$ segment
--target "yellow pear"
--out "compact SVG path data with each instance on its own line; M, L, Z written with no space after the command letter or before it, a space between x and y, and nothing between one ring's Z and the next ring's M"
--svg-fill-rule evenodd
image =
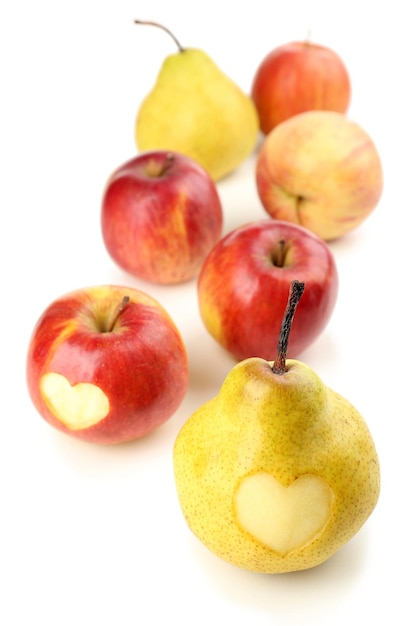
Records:
M183 48L169 30L157 23L135 20L140 24L149 24L160 27L172 36L178 47L178 52L167 57L163 63L152 89L142 102L138 110L135 127L135 141L139 151L162 149L172 150L188 155L205 168L214 180L218 180L235 170L254 149L258 137L259 121L257 112L251 97L243 92L240 87L227 76L203 50L191 48Z
M180 506L189 528L213 553L235 566L259 573L282 573L312 568L324 562L357 533L376 506L380 488L380 471L378 457L371 434L362 416L347 400L326 386L315 372L303 362L285 359L291 321L305 285L294 281L281 331L276 361L271 362L258 358L248 358L233 367L224 381L218 395L199 408L183 425L175 442L173 455L175 480Z

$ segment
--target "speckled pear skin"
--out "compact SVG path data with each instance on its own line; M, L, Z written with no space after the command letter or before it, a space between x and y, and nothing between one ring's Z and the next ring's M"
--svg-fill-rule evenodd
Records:
M190 529L215 555L238 567L260 573L282 573L312 568L324 562L356 534L375 508L380 493L380 466L374 443L366 423L356 408L340 395L327 387L312 369L300 361L287 360L285 374L279 375L273 372L271 363L259 358L251 358L238 363L227 376L218 395L203 405L184 423L175 442L173 456L175 481L181 510ZM236 515L235 498L240 485L246 478L261 472L267 472L287 488L300 476L311 475L322 478L333 492L330 518L318 534L299 547L284 555L263 544L243 528Z

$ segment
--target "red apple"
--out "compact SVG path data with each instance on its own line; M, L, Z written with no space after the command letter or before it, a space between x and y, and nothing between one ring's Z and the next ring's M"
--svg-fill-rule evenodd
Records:
M383 191L383 175L382 164L376 145L368 133L358 124L341 113L326 111L309 111L295 116L280 124L269 133L259 151L256 166L256 184L260 199L266 211L271 217L300 224L327 241L339 238L360 225L368 217L378 204Z
M221 236L223 218L221 202L214 182L207 172L190 157L170 151L150 151L136 156L116 169L108 179L102 198L101 225L104 242L108 252L115 262L130 274L148 281L161 284L171 284L187 281L197 274L206 255Z
M324 241L300 226L276 220L266 219L244 225L230 232L217 243L208 256L198 277L198 295L201 317L209 333L229 352L238 360L256 356L273 361L277 351L277 339L288 298L291 281L298 280L305 283L305 289L294 320L289 341L288 356L294 358L316 340L327 324L335 306L338 290L338 273L332 253Z
M260 64L253 79L251 94L259 115L261 129L265 135L283 121L299 113L310 110L329 110L345 113L349 106L351 95L351 82L346 66L338 54L330 48L307 41L301 42L297 41L278 46L269 53Z
M135 289L110 285L84 288L63 295L50 304L37 321L30 340L27 358L27 383L30 396L37 410L48 423L67 434L93 443L114 444L142 437L159 426L170 417L181 403L188 385L188 361L183 341L173 321L161 305L149 295Z

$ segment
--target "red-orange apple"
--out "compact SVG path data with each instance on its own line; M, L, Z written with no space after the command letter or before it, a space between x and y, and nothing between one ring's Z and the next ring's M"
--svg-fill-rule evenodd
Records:
M130 274L148 281L161 284L172 284L187 281L197 274L206 255L221 235L223 219L221 201L214 182L205 169L188 156L170 151L152 151L143 153L129 160L114 171L108 179L102 198L101 221L102 234L107 251L116 263Z
M328 47L307 41L297 41L280 45L269 52L259 65L252 83L251 94L259 115L261 131L266 135L279 123L299 113L310 110L327 110L346 113L351 99L351 82L345 63L335 51Z
M268 214L274 218L302 225L327 241L338 238L360 225L377 206L383 191L383 172L381 159L374 141L361 126L340 113L325 111L309 111L295 116L280 124L269 133L259 150L256 167L256 184L260 199Z
M338 274L334 258L326 243L309 231L297 225L272 219L265 219L241 226L224 236L214 247L206 259L198 278L198 296L200 313L205 326L214 339L238 360L253 357L260 357L270 361L275 358L281 321L287 304L290 285L294 279L305 283L305 290L294 320L289 341L288 354L293 359L316 340L327 324L335 306L338 292Z
M170 315L157 301L142 291L116 285L100 285L76 290L59 297L47 307L35 325L29 344L27 359L27 382L29 394L40 415L52 426L72 436L91 442L103 444L115 444L142 437L159 426L171 417L182 401L188 385L188 359L182 338Z

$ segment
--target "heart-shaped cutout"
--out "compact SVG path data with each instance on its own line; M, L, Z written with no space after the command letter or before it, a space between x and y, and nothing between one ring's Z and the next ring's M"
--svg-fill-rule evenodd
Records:
M72 430L85 429L95 424L105 418L109 411L109 402L105 393L97 386L91 383L80 382L72 386L66 377L61 374L50 372L42 376L40 383L40 388L41 394L49 409L57 419L61 421L67 427Z
M316 538L324 529L330 517L334 493L325 480L313 474L302 475L287 487L283 485L270 474L265 472L259 472L242 480L235 495L235 511L238 522L243 529L260 542L283 556L296 549L304 547Z

